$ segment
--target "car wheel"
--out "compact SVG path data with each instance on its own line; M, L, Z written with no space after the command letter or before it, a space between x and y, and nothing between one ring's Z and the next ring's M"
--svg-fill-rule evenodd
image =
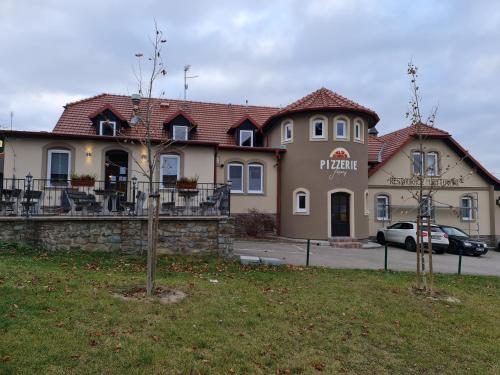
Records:
M415 241L412 237L408 237L405 241L405 248L409 251L415 252L416 250L416 245Z
M383 233L381 232L380 231L377 235L377 242L382 245L386 244L385 243L385 237Z

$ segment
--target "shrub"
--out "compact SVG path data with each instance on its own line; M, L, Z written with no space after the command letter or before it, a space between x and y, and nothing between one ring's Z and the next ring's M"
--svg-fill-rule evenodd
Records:
M256 209L250 209L247 214L241 214L236 217L236 226L242 234L254 237L262 236L266 233L273 232L275 227L275 220L273 215L265 213L263 213Z

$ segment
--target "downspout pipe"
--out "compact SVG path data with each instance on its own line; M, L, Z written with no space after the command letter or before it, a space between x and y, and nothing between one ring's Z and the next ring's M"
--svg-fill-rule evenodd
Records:
M217 171L218 165L217 161L218 155L218 146L217 144L214 148L214 162L213 169L214 167L213 174L213 184L215 185L217 182Z
M275 151L276 160L277 172L277 187L276 194L277 192L276 207L276 231L278 236L281 235L281 156L279 151Z

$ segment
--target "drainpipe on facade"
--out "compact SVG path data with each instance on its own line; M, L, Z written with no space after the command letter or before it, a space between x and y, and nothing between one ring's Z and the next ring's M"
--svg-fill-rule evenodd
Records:
M218 155L218 146L215 146L214 151L214 164L213 181L214 186L217 182L217 171L218 165L217 161Z
M276 221L276 231L278 236L281 235L281 166L280 159L281 161L281 156L279 151L275 151L276 160L277 164L277 194Z

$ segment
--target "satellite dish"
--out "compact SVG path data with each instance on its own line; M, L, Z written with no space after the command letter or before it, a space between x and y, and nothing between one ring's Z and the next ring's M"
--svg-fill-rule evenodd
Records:
M130 121L130 124L132 127L136 125L140 122L141 119L140 116L136 115L134 115Z

